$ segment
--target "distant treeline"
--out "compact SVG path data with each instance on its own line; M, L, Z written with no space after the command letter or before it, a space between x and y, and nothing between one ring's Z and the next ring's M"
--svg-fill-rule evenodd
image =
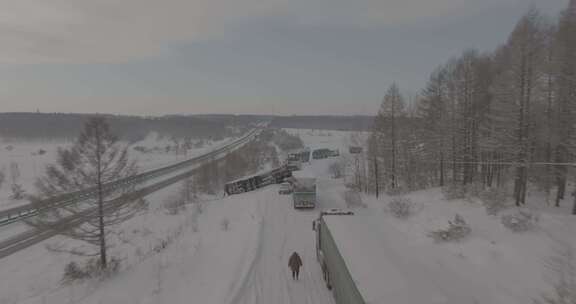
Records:
M143 139L149 132L155 132L162 136L185 138L205 138L220 139L227 136L232 132L230 127L243 128L252 123L263 121L272 121L271 126L279 128L323 129L328 130L369 130L373 120L373 116L284 116L250 115L213 114L199 115L171 115L159 117L147 117L104 114L112 128L123 140L136 141ZM71 140L77 137L79 131L86 120L95 114L40 113L0 113L0 137L5 140Z
M115 115L105 115L112 128L123 140L136 141L143 139L148 133L155 132L162 136L185 138L203 138L220 139L230 135L233 131L232 127L237 130L245 127L250 123L259 120L255 116L215 115L206 115L184 116L175 115L159 117L146 117ZM5 140L71 140L76 138L84 122L93 115L89 114L36 113L0 113L0 137Z
M332 130L340 130L363 131L370 130L375 116L278 116L273 118L272 127L283 128L317 129Z

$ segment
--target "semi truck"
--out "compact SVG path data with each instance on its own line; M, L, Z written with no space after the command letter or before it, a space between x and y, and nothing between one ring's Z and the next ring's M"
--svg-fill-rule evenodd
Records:
M305 208L312 209L316 207L316 177L310 172L306 170L301 170L292 172L293 194L293 205L295 209L300 209Z
M333 151L327 148L320 148L322 149L317 149L312 152L312 158L315 159L325 159L331 156Z
M287 166L283 166L270 170L263 171L253 175L240 178L240 179L226 183L224 187L224 192L228 195L238 194L258 189L271 184L278 184L283 182L288 179L292 176L291 170L288 169Z
M433 257L445 256L444 251L431 251L427 244L421 247L399 235L390 232L395 227L378 215L360 211L356 212L336 209L320 212L320 217L313 222L315 237L316 254L327 288L331 290L336 304L385 304L452 303L493 303L493 301L481 302L475 300L486 294L478 283L469 281L474 276L457 276L444 265L428 262Z
M297 161L307 163L305 162L310 162L311 152L310 148L306 147L304 148L292 151L287 154L287 159L286 159L288 162L293 161Z
M338 304L366 304L350 272L347 267L344 258L340 252L338 245L332 234L331 228L331 224L335 222L330 219L341 220L347 220L355 214L350 211L338 210L335 209L321 212L320 217L314 221L313 226L315 233L316 256L321 268L324 280L328 289L333 291L334 300Z

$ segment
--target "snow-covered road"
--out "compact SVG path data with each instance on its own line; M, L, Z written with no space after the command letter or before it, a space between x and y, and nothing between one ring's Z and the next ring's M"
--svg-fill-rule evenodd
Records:
M230 304L265 304L269 303L286 304L322 304L334 303L331 293L325 286L315 254L314 235L312 228L312 222L318 214L318 210L310 211L299 211L292 208L291 196L281 196L266 190L258 193L258 195L267 195L267 199L259 201L258 210L262 217L262 232L258 252L252 268L242 287ZM293 251L297 251L302 256L303 264L299 281L293 281L288 266L288 258Z

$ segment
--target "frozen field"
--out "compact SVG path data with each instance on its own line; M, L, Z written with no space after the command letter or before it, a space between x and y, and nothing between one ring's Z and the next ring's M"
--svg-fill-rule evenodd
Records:
M27 199L13 201L11 188L12 180L11 168L15 163L18 168L19 176L16 183L20 183L28 195L35 192L34 184L37 178L43 175L46 165L55 162L58 149L70 146L71 142L4 142L0 140L0 172L4 173L5 179L0 188L0 210L28 203ZM177 152L173 150L167 151L166 146L174 146L174 142L167 138L159 138L156 133L151 133L142 141L132 143L128 149L132 159L136 161L140 172L162 167L203 154L227 143L233 139L229 138L218 141L203 141L201 147L197 146L190 149L181 149ZM145 153L133 148L143 147L149 150ZM193 140L193 144L198 142Z
M30 247L13 255L0 260L0 303L68 303L73 299L77 299L91 292L94 286L86 285L66 287L60 284L65 264L73 260L83 260L65 253L58 253L48 250L47 246L58 248L62 244L83 246L83 244L61 237L56 237ZM159 245L162 241L192 228L192 224L189 219L193 214L193 209L178 215L167 215L162 203L175 192L179 190L180 185L176 184L150 195L147 199L150 204L150 209L141 212L133 218L116 228L119 233L114 239L115 245L111 252L115 256L120 257L124 265L132 267L141 263L151 257L155 246Z
M347 151L349 146L361 146L370 134L366 132L355 132L331 130L294 129L283 129L291 134L300 136L306 146L311 148L312 150L320 148L338 149L341 153Z

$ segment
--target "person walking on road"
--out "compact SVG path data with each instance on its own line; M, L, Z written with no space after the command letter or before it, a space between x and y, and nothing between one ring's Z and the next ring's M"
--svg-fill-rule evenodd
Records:
M288 266L291 268L292 272L293 280L298 280L299 276L299 272L300 268L303 264L301 259L297 252L293 252L289 259Z

